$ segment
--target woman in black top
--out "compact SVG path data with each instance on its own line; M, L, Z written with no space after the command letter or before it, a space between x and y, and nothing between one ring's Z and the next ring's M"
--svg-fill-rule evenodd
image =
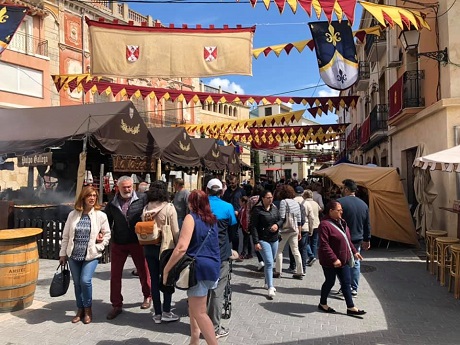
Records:
M271 192L266 190L261 193L259 202L251 209L250 229L256 251L260 251L261 254L265 263L264 271L265 273L265 285L268 290L268 298L272 299L275 295L276 290L273 285L273 270L274 258L278 248L278 244L279 230L282 225L282 221L278 209L273 203L273 196Z

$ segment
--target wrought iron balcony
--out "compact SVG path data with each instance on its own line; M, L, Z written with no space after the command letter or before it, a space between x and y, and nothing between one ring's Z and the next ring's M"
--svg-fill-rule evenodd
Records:
M358 70L358 81L356 85L356 91L365 91L368 89L370 76L370 66L369 62L365 61L359 61Z
M406 71L403 76L403 108L420 107L425 107L425 102L422 96L422 82L420 81L424 79L424 71L416 70L414 71Z
M388 127L388 104L377 104L372 110L370 114L370 131L371 137L377 132L387 131Z
M360 133L359 132L359 128L360 126L358 124L354 126L347 137L346 142L347 146L347 150L353 150L359 147L359 137Z
M422 96L423 94L422 81L424 78L424 71L414 70L416 71L407 71L389 88L389 114L388 118L391 124L415 113L419 111L416 108L425 107L425 101Z
M48 57L48 40L42 40L38 38L31 35L25 34L20 32L16 32L7 49L11 50L30 55L36 55Z

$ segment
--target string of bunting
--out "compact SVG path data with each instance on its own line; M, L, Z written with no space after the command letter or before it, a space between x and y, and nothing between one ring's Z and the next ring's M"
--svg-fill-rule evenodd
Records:
M328 124L324 125L293 126L277 127L255 128L248 128L249 133L223 133L222 131L214 130L210 130L206 133L212 138L229 141L233 140L244 143L251 143L253 142L259 145L266 143L270 144L277 143L284 143L313 142L322 143L326 141L334 139L344 133L348 124Z
M309 39L285 44L273 45L265 47L253 49L253 55L256 60L263 52L263 56L267 56L270 52L274 52L278 58L282 51L285 51L288 56L291 51L295 48L300 54L307 46L312 52L315 47L314 39ZM357 38L360 42L364 42L365 37L370 34L380 36L381 32L380 30L380 26L374 26L369 28L359 30L353 32L353 36Z
M226 93L214 93L149 87L114 83L101 80L101 77L94 77L88 74L80 74L76 75L52 75L53 81L58 91L64 90L75 91L73 90L88 92L118 96L150 98L159 101L163 99L181 102L183 101L203 104L208 103L226 103L249 104L279 104L283 103L296 104L313 107L321 107L322 112L326 110L326 106L328 111L338 110L341 107L355 107L359 97L355 96L315 97L270 96Z
M431 29L425 18L425 14L421 13L420 11L393 6L377 4L365 1L349 0L273 0L280 13L283 13L286 2L295 14L299 5L310 17L313 10L319 20L323 12L329 23L332 19L334 13L340 22L345 15L349 22L353 25L356 4L359 3L367 11L384 27L398 25L401 29L413 27L418 30L424 28ZM262 0L267 10L268 10L272 1L270 0ZM256 0L250 0L251 7L255 7L258 1Z

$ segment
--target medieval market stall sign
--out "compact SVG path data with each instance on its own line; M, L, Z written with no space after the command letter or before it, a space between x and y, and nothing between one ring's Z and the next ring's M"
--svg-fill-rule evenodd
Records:
M18 167L26 167L43 166L47 166L52 165L52 155L51 151L46 153L36 154L33 155L21 156L18 157Z
M113 163L113 171L116 172L142 173L145 172L156 172L156 160L149 157L125 157L116 155L112 155Z

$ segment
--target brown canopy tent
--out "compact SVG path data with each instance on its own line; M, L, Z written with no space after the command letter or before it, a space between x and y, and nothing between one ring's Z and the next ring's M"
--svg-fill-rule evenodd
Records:
M154 152L154 141L142 119L131 101L125 101L69 106L11 109L0 109L0 154L6 154L10 156L15 156L43 152L50 148L63 145L66 140L76 139L81 140L85 135L89 135L89 141L97 146L103 153L139 157L151 156Z
M418 246L417 236L410 212L410 211L400 178L395 168L372 167L343 163L331 167L313 172L313 175L320 176L325 176L331 179L336 185L341 185L343 180L350 178L357 182L358 185L367 188L369 195L369 205L371 224L371 233L377 237L393 241L410 244Z
M154 153L154 158L161 159L162 165L169 164L171 170L177 169L198 168L201 166L200 157L185 129L181 127L165 127L163 128L150 128L149 130L155 142L156 147Z
M235 174L233 175L239 174L241 170L239 158L236 153L235 148L234 146L231 145L227 146L218 146L221 151L224 157L224 161L226 165L227 172L230 174Z
M222 154L216 139L210 138L192 138L192 142L194 146L200 157L203 166L205 170L211 172L215 172L222 171L226 169L226 165Z

